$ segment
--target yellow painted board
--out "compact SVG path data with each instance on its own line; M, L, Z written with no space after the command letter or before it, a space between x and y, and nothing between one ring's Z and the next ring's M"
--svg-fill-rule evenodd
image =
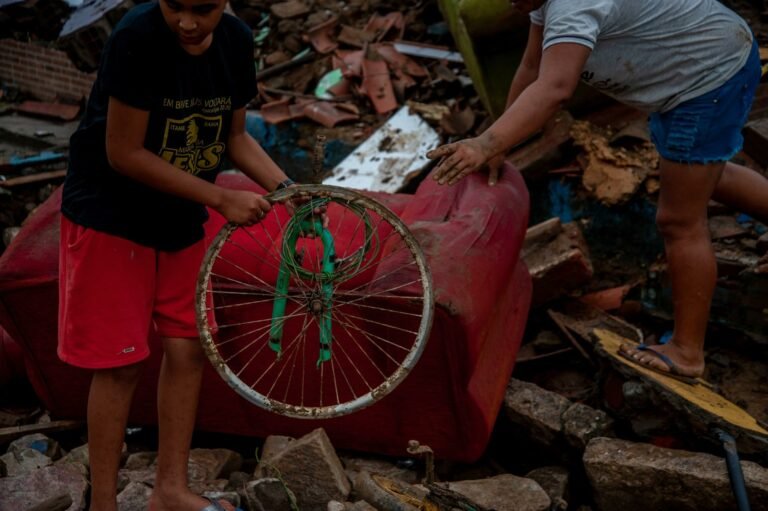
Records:
M720 419L749 432L768 438L768 431L759 425L756 419L744 410L711 389L711 387L702 380L692 385L649 369L622 356L618 352L619 346L623 344L636 344L633 340L627 339L607 330L597 329L593 331L596 342L608 356L630 368L645 379L651 380L666 390L672 392L702 411L715 416Z

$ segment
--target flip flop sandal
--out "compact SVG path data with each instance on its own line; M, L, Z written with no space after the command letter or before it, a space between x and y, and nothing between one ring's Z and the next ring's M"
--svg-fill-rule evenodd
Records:
M665 371L636 359L624 351L620 347L618 354L627 359L642 367L653 371L659 374L665 375L691 385L702 383L702 381L697 378L681 374L676 364L666 355L653 349L648 345L643 343L630 347L645 353L650 353L663 362L669 369L669 371Z
M205 496L201 496L211 503L200 510L201 511L226 511L226 509L220 504L218 500ZM243 511L241 508L237 507L236 506L235 511Z

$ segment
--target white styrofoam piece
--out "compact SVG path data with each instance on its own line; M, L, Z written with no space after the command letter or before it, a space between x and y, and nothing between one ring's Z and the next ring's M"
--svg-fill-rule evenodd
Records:
M356 189L394 193L400 189L410 177L424 169L430 162L426 157L426 152L438 146L441 141L439 134L418 115L410 112L408 107L404 106L345 159L334 168L332 175L323 181L324 184Z

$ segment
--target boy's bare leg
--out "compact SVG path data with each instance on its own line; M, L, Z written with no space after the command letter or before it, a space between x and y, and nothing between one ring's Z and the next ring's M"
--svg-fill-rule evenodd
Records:
M664 354L672 360L681 374L688 376L700 376L704 368L704 357L703 348L711 301L717 277L716 261L711 243L707 218L707 204L715 189L725 166L723 162L704 165L698 164L676 163L663 159L660 166L661 182L660 195L657 216L657 223L664 239L666 255L674 302L674 333L669 343L662 346L653 346L654 350ZM637 350L622 350L640 363L667 372L671 369L659 357Z
M191 439L194 430L200 386L205 362L205 357L200 343L194 339L163 338L164 355L160 372L158 388L159 447L156 483L150 502L150 510L155 511L195 511L203 508L211 503L191 492L188 487L187 470ZM221 502L226 509L233 509L228 503Z
M725 166L723 173L714 191L712 199L729 206L736 211L747 213L763 223L768 223L768 179L752 169L729 162Z
M134 364L129 366L99 370L94 373L90 387L87 413L89 454L90 458L91 490L90 511L116 511L117 474L119 469L127 419L133 394L141 372L141 364Z

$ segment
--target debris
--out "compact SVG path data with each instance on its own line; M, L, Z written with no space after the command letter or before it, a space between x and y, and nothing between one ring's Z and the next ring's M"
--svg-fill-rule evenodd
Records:
M1 428L0 429L0 443L16 438L35 433L52 432L56 432L76 429L82 427L84 423L82 421L64 420L50 422Z
M404 55L441 60L457 63L463 63L463 59L460 53L452 51L445 47L413 42L401 41L393 43L396 50Z
M663 448L644 443L637 443L618 439L598 438L591 441L584 455L584 465L599 509L620 509L626 511L646 511L650 509L694 509L702 511L720 511L726 509L734 509L734 501L724 460L710 454ZM752 462L742 461L745 480L751 503L753 509L768 509L768 470Z
M486 510L505 511L550 511L551 503L550 498L537 482L532 479L524 478L509 474L502 474L494 477L478 480L455 481L446 484L448 489L467 497ZM454 507L454 509L468 509L465 507Z
M360 117L353 113L341 109L331 103L324 101L319 101L307 104L304 108L304 115L309 118L328 128L332 128L341 122L356 120Z
M580 229L575 223L561 224L559 219L555 218L528 229L524 243L522 257L529 269L533 282L533 291L532 306L538 306L561 296L568 291L575 289L589 281L593 274L593 270L588 248Z
M261 460L267 473L275 472L288 488L294 492L298 509L324 509L328 501L333 500L344 501L350 492L351 488L340 462L324 430L320 428L307 435L288 444L283 450L272 455L266 460Z
M410 113L408 106L402 108L344 160L334 168L330 177L324 180L325 184L375 191L397 192L413 176L421 172L432 162L425 157L426 152L440 144L440 138L436 131L432 128L417 115Z
M582 296L579 300L587 304L606 311L616 310L620 308L624 299L631 289L632 285L625 285L594 292Z
M257 82L261 81L276 74L279 74L287 70L314 60L318 55L309 50L308 52L296 55L295 57L288 61L279 63L269 68L264 69L256 73Z
M582 120L574 123L572 133L575 144L583 148L585 153L580 160L584 173L582 179L583 186L602 202L608 205L615 205L627 201L635 192L651 171L658 167L659 157L652 143L643 141L634 148L614 147L610 145L611 133Z
M303 2L299 0L290 0L285 2L273 3L270 7L271 13L277 17L283 19L301 16L310 12L310 8Z
M567 111L562 111L553 117L545 126L541 134L515 148L507 155L507 159L526 177L533 177L532 172L538 164L551 158L565 142L571 140L571 131L574 121L573 117Z
M396 109L398 105L389 75L389 68L384 60L372 60L365 58L362 62L362 71L363 81L360 89L369 97L377 113L384 114Z
M449 114L441 119L440 124L446 134L464 136L473 128L476 118L474 111L469 105L462 108L457 107L453 109L452 108Z
M63 121L70 121L75 120L79 115L82 108L78 105L73 105L58 103L47 103L27 100L14 108L17 112L30 115L35 115Z
M719 427L739 435L741 452L764 452L768 445L768 431L763 427L748 413L712 390L711 385L700 378L696 379L696 384L686 383L647 368L623 357L618 354L619 346L623 343L631 343L631 341L607 330L594 330L595 347L620 373L631 378L640 378L663 396L663 399L679 412L678 420L685 418L693 431L705 431L713 427Z
M0 188L11 188L17 186L41 182L42 181L49 181L62 178L66 175L66 170L61 170L57 171L43 172L40 173L4 179L0 179Z
M321 23L310 28L307 32L305 37L308 42L310 42L317 52L321 54L329 53L338 47L338 43L334 41L333 34L337 25L339 20L337 16L333 16Z
M442 118L450 113L450 109L447 105L435 103L429 104L420 103L413 101L409 101L405 103L413 113L418 114L426 120L439 123L442 119Z
M342 25L341 31L337 39L340 42L352 46L362 48L367 44L373 42L376 38L376 33L367 30L355 28L348 25Z
M764 167L768 165L768 117L761 119L756 119L747 123L742 131L744 139L744 151L760 165Z

